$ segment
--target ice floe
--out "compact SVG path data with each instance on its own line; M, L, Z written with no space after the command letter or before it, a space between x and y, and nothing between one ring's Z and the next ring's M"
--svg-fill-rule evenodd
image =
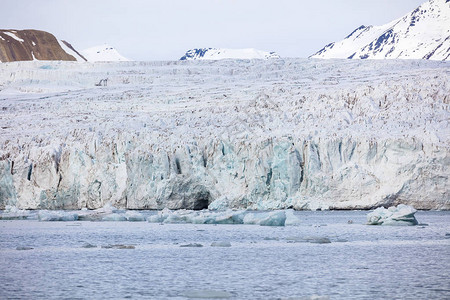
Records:
M17 220L26 219L29 217L30 213L30 211L18 209L17 207L11 206L6 206L4 211L1 215L0 213L0 220Z
M273 226L298 225L300 221L294 214L293 211L286 211L281 210L277 211L265 212L237 211L233 210L217 211L204 210L200 211L183 210L173 211L165 209L147 218L148 222L153 223L159 223L176 224L181 223L204 224L243 224L250 225Z
M400 204L396 207L390 207L387 209L383 207L379 207L372 212L367 215L367 225L383 225L404 226L417 225L418 223L414 215L418 211L411 206Z
M69 211L58 211L40 210L38 213L38 217L39 221L77 221L78 219L78 214L77 212Z
M215 242L211 243L211 247L231 247L231 243L227 241L222 241L220 242Z

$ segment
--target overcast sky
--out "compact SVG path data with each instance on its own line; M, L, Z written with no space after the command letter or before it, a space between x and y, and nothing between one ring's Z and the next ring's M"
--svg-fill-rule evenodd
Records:
M331 42L340 40L361 25L381 25L407 14L426 0L174 0L108 0L1 0L0 23L4 29L39 29L53 33L57 38L66 40L79 50L106 43L114 47L123 55L134 60L168 60L179 59L188 49L204 47L243 48L253 48L270 51L275 51L283 57L307 57Z

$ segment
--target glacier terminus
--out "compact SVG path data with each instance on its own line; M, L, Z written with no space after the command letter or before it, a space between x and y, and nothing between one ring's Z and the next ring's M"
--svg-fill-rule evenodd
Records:
M298 210L337 209L366 209L403 203L419 209L450 209L449 180L449 134L450 70L448 62L407 60L403 61L381 61L286 59L264 60L178 61L164 62L104 62L90 63L37 61L4 63L0 72L0 210L10 205L22 209L97 209L108 203L123 209L226 209L231 208L263 210L292 208ZM107 85L97 86L100 80L107 80Z

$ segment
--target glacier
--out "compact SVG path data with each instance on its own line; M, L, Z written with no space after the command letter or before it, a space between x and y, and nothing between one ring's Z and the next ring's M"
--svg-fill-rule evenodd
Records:
M361 209L407 204L419 209L450 209L449 180L449 138L450 66L448 62L422 61L377 61L278 59L274 60L253 60L85 63L40 61L5 63L0 64L0 208L60 210L100 209L108 203L120 209L240 209L265 210L293 209L300 210ZM94 86L98 81L108 77L108 86Z

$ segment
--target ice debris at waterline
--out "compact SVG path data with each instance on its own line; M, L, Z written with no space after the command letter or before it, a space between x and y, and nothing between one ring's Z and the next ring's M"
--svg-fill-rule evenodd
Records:
M39 221L77 221L78 219L78 214L75 212L55 211L42 210L38 212L38 217Z
M180 223L201 224L240 224L270 226L297 226L301 224L300 219L295 215L293 210L262 211L233 210L219 211L201 210L203 211L183 210L174 211L167 209L159 211L155 214L149 211L145 211L141 212L120 210L109 204L102 208L94 210L62 211L38 210L39 211L21 210L14 207L10 207L2 213L0 210L0 220L26 220L53 221L102 221L125 222L138 222L147 221L151 223L180 224Z
M28 219L30 215L30 212L27 210L23 210L19 209L16 207L7 205L5 208L5 209L1 215L0 213L0 220L15 220Z
M418 211L411 206L400 204L396 207L390 207L387 209L383 207L379 207L372 212L367 215L367 225L389 225L400 226L407 225L405 226L415 225L419 224L414 215Z
M229 210L221 212L202 210L204 211L195 211L185 210L173 211L166 209L164 209L157 214L149 217L147 222L160 223L182 223L205 224L248 224L266 226L275 226L298 225L301 221L295 216L291 210L282 211L260 212L238 211Z

